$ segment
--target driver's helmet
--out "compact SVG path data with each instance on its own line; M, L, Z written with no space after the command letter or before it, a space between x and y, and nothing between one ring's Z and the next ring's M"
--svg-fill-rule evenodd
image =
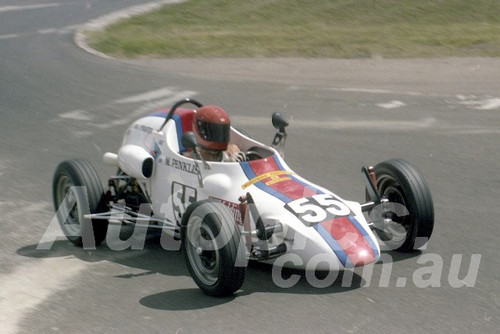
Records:
M230 135L230 121L226 112L221 108L217 106L202 106L195 114L193 121L193 129L200 147L213 151L223 151L227 149Z

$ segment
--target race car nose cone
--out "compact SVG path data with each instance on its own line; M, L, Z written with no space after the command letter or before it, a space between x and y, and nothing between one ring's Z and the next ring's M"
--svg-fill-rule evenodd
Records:
M314 226L314 227L329 245L341 262L344 267L349 268L361 266L376 261L380 255L378 248L367 232L363 228L353 216L347 216L345 217L338 217L332 220L328 220Z

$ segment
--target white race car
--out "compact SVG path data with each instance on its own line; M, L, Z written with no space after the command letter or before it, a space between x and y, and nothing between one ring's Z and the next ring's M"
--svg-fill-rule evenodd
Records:
M159 228L181 242L188 268L196 284L209 295L226 296L240 289L244 281L248 260L271 262L285 267L304 268L310 261L314 261L316 270L336 271L376 262L382 245L397 251L409 251L422 246L431 236L434 220L433 203L428 187L421 174L405 160L389 160L370 168L362 167L362 174L366 184L366 204L345 200L331 191L304 179L287 166L282 156L288 122L278 113L273 114L272 123L277 130L272 146L259 143L237 129L230 127L230 143L236 145L241 151L236 161L208 161L201 155L197 138L193 132L193 117L203 104L191 99L183 99L168 109L139 119L130 126L117 153L105 153L103 159L105 164L117 167L117 174L109 179L108 187L104 189L94 168L85 160L68 160L59 164L53 178L53 198L58 219L65 235L74 244L85 247L94 247L105 240L109 222L147 223L151 227ZM186 108L186 103L197 107Z

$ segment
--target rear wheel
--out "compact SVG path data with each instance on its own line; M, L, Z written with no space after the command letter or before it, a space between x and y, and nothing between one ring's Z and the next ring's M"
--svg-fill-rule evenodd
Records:
M74 244L86 248L93 248L104 240L106 236L108 225L108 220L93 220L84 218L85 214L98 213L107 211L107 207L103 197L103 189L99 178L94 168L88 161L75 159L62 162L57 168L53 180L53 199L57 217L60 225L66 237Z
M207 200L195 203L189 206L184 215L181 226L181 235L186 263L193 279L202 290L209 295L220 297L230 295L239 289L243 284L246 271L246 259L245 248L240 231L228 209L223 204Z
M377 187L380 197L388 200L389 211L377 210L382 217L369 217L373 220L384 221L382 229L375 229L375 231L386 246L393 250L405 252L419 248L426 244L432 233L434 224L434 213L432 197L429 189L421 173L408 162L400 159L393 159L378 164L374 168L377 178Z

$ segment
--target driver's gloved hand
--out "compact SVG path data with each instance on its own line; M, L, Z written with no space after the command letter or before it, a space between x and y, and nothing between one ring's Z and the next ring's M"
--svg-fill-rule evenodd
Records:
M235 152L230 155L225 152L224 153L223 161L228 162L241 162L246 161L246 156L244 152L240 151L239 152Z
M231 158L232 158L234 162L241 162L246 161L246 157L245 153L240 151L234 154L233 154Z

